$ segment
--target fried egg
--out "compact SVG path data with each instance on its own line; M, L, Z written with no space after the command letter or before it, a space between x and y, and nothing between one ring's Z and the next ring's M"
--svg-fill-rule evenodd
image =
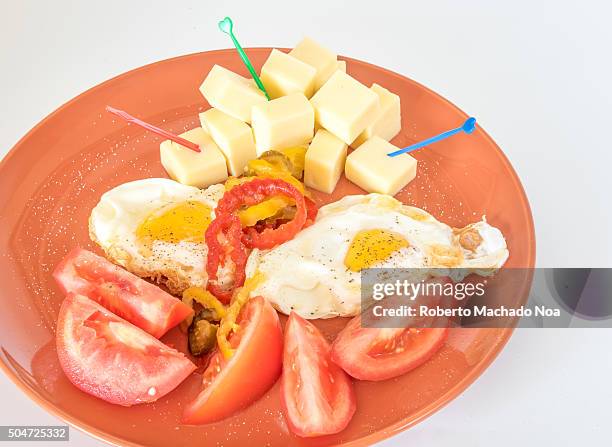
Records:
M89 231L91 239L100 246L108 258L136 275L149 278L166 285L171 292L177 294L192 286L205 286L207 279L205 268L207 249L203 235L214 215L214 209L224 192L224 185L214 185L205 190L181 184L170 179L150 178L122 184L106 192L92 211L89 220Z
M366 268L428 268L462 272L461 277L473 271L479 273L491 272L503 265L509 254L502 233L484 220L461 229L455 229L438 221L430 214L418 208L407 206L390 196L378 194L348 196L321 208L314 224L298 233L293 239L270 250L253 250L247 264L247 277L258 271L264 274L265 280L252 292L252 296L263 295L281 312L287 314L293 311L306 318L329 318L337 316L354 316L360 311L360 271Z

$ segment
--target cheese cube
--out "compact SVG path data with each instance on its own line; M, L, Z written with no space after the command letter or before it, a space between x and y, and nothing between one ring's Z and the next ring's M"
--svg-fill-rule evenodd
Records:
M356 80L342 71L336 71L322 88L312 97L311 102L315 111L315 117L320 126L328 130L346 143L351 144L355 139L374 119L377 113L379 105L379 99L378 95Z
M318 44L310 38L306 37L288 54L315 68L316 70L315 86L314 86L316 92L330 77L337 70L337 58L336 54Z
M362 144L347 157L345 169L345 174L348 179L366 191L390 195L394 195L416 177L417 160L406 153L395 157L390 157L386 154L399 149L376 135Z
M337 64L336 71L341 71L345 73L346 73L347 66L346 61L340 60L336 62L338 63ZM314 130L315 134L321 127L319 123L315 120L315 125Z
M380 106L374 119L350 146L355 148L375 135L389 141L398 134L401 129L401 112L400 97L379 85L375 83L370 87L379 97L379 102Z
M304 169L304 182L306 186L329 194L332 193L343 171L347 155L347 144L326 130L322 129L317 131L306 153Z
M314 112L307 98L302 93L294 93L253 107L252 114L252 125L255 138L257 156L268 150L276 150L306 144L312 140L314 129Z
M268 93L272 99L298 92L303 94L309 99L314 92L314 87L316 72L315 68L279 50L273 49L262 68L260 77Z
M225 157L229 173L234 176L238 176L244 174L244 169L249 160L257 158L252 130L248 124L217 109L212 108L204 112L200 113L199 117L203 128L205 128L218 146Z
M203 188L213 184L225 181L228 176L225 158L208 133L203 128L198 127L181 134L180 136L200 146L201 152L197 152L169 140L163 141L160 146L161 163L171 178L183 184Z
M251 123L251 109L253 105L259 104L267 102L267 99L262 91L258 89L254 82L218 65L214 65L200 87L201 92L210 105L230 115L247 123Z

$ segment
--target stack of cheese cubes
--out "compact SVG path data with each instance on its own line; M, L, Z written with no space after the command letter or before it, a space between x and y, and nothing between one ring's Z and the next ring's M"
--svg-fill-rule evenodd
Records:
M344 170L348 179L369 192L376 192L394 195L416 176L416 160L408 155L392 158L385 154L398 149L389 142L401 129L400 97L375 83L369 88L346 73L346 62L337 60L337 55L307 37L288 53L273 49L261 70L261 79L271 99L269 102L253 81L217 65L213 66L199 89L212 108L200 114L201 127L188 131L181 136L200 145L202 151L198 153L168 140L161 144L162 163L172 178L186 184L202 187L225 180L228 175L241 176L248 161L269 150L278 150L301 145L309 145L305 156L304 183L309 187L328 193L333 191ZM347 156L349 146L356 149Z

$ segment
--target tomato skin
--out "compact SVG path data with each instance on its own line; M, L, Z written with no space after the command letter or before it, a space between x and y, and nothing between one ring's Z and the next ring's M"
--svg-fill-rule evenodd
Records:
M53 276L64 294L75 293L86 296L102 305L116 314L158 338L189 316L193 314L193 309L156 286L136 276L105 259L89 251L77 247L70 252L66 256L53 272Z
M281 380L281 399L286 421L291 431L301 437L313 437L337 433L345 429L356 410L356 401L352 381L345 372L331 361L330 356L331 346L315 326L292 311L285 328L285 341L283 359L283 372Z
M154 337L110 312L97 303L82 295L69 294L61 305L56 332L56 345L59 362L67 378L77 387L87 393L110 403L127 406L155 401L173 390L195 370L195 365L181 353L165 345Z
M447 327L420 329L416 332L409 333L410 329L398 328L386 328L362 327L360 314L351 320L343 330L339 333L332 346L331 360L353 377L360 380L377 381L385 380L402 375L426 362L441 348L446 339L448 331ZM401 353L387 352L380 356L370 354L372 349L376 346L384 345L388 342L393 343L404 336L407 345Z
M246 407L261 397L276 381L281 374L283 341L281 325L277 314L268 301L261 297L253 297L246 303L240 314L238 324L242 327L235 336L239 337L238 345L233 356L227 361L218 350L213 354L203 377L205 382L203 389L193 402L184 411L182 422L186 424L204 424L221 420Z
M307 207L304 196L296 187L279 178L257 178L250 181L234 186L231 190L227 191L219 202L215 211L216 215L234 213L243 205L255 205L270 197L280 195L294 199L297 208L296 213L292 220L282 224L276 229L266 228L260 234L252 228L247 228L242 240L248 248L269 249L293 238L304 226L309 217L316 218L316 207L314 203Z
M233 294L234 289L243 285L246 278L245 270L248 257L247 249L241 241L242 229L239 218L235 215L231 214L219 214L211 223L206 230L205 234L205 238L208 249L208 254L206 264L206 269L209 278L207 287L209 291L224 303L229 303ZM224 264L226 258L231 258L235 266L233 285L231 289L225 289L217 283L219 266ZM223 245L219 240L220 233L225 237L225 242Z
M301 229L312 224L318 212L315 202L305 197L301 191L290 183L279 178L256 178L245 182L239 183L226 191L215 209L215 218L206 230L205 238L208 249L206 268L209 279L208 290L225 303L230 301L234 289L241 286L245 279L245 268L247 260L247 248L270 249L293 238ZM280 196L294 199L297 210L292 220L280 222L275 226L258 225L243 228L237 214L242 207L258 205L270 197ZM235 264L234 283L232 289L224 289L217 284L218 265L223 265L229 256ZM217 237L222 234L225 240L222 244Z

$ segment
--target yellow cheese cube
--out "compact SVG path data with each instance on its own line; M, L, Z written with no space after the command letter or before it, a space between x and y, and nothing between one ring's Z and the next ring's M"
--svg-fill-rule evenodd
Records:
M395 157L390 157L386 155L398 149L397 147L376 135L362 144L347 157L345 169L345 174L348 179L366 191L390 195L394 195L416 177L417 160L406 153Z
M295 93L252 107L252 125L255 138L257 156L268 150L276 150L306 144L312 140L314 129L314 111L307 98L302 93Z
M268 93L272 99L298 92L303 94L309 99L314 92L314 87L316 72L315 68L294 57L275 49L273 49L262 68L260 77Z
M214 65L200 87L201 92L210 105L230 115L247 123L251 123L251 109L253 105L259 104L267 102L267 99L262 91L258 89L254 82L218 65Z
M320 90L312 97L311 102L315 111L315 117L320 126L328 130L349 145L356 138L376 116L379 105L379 98L377 94L350 76L341 71L336 71Z
M346 73L347 69L347 66L346 61L342 60L338 60L340 61L337 61L337 66L336 70L342 71L342 72Z
M343 171L347 155L347 144L326 130L321 129L317 131L306 153L304 169L304 182L306 186L329 194L332 193Z
M375 83L370 87L379 97L379 102L380 106L374 119L351 145L354 149L370 138L375 135L389 141L398 134L401 129L401 112L400 97L379 85Z
M228 177L225 157L207 132L199 126L180 135L180 136L200 146L201 152L197 152L169 140L163 141L160 146L161 163L171 178L183 184L203 188L213 184L225 181Z
M244 169L249 160L257 158L252 130L248 124L217 109L212 108L199 114L202 127L206 129L220 149L225 157L229 173L234 176L238 176L244 174Z
M316 69L315 88L315 92L327 81L337 68L337 58L336 54L318 44L310 38L306 37L288 54L315 68Z

